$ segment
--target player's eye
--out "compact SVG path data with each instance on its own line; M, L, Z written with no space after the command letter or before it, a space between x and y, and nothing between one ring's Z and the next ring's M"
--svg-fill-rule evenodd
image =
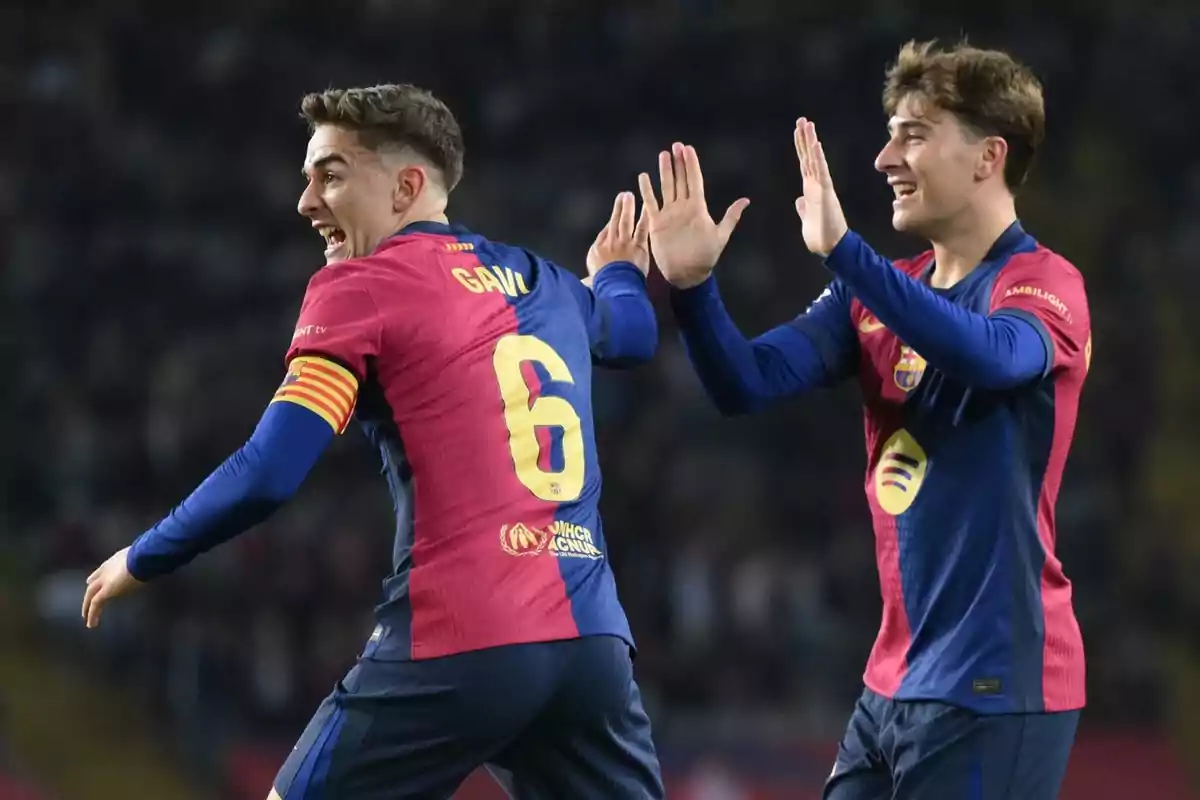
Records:
M341 179L339 176L331 172L326 172L321 175L321 182L326 185L329 185L335 183Z

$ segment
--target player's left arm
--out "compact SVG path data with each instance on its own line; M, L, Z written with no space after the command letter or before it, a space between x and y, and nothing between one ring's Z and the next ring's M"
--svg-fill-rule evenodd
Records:
M259 524L292 497L333 438L334 431L326 418L300 405L280 399L277 392L248 441L202 482L194 492L132 544L125 563L132 577L143 582L172 572L202 553Z
M292 497L333 438L344 431L352 415L367 359L379 353L379 315L365 290L319 282L320 272L308 289L287 360L288 371L250 439L203 482L188 498L131 545L125 563L131 576L141 582L172 572L206 551L260 523Z
M824 261L869 311L932 366L970 386L991 390L1012 388L1044 375L1054 366L1054 351L1048 347L1044 326L1035 315L1000 312L983 315L955 305L903 272L873 250L854 231L847 231ZM1041 279L1062 282L1062 276L1051 275Z
M610 367L630 367L649 361L655 353L658 342L657 319L646 289L646 275L632 262L614 262L604 266L590 278L591 287L560 268L556 269L578 305L586 325L594 363Z

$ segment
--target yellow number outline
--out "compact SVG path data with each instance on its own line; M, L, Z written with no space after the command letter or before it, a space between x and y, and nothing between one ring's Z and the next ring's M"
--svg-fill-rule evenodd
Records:
M511 334L502 337L497 341L493 357L493 365L500 391L509 438L509 445L517 478L535 497L548 502L569 502L578 498L584 486L586 465L582 425L579 415L569 401L560 397L541 396L531 402L531 393L520 368L524 362L540 363L552 381L574 384L574 378L562 357L545 341L531 335ZM543 471L538 465L540 448L536 433L538 427L558 427L562 429L563 468L560 472Z

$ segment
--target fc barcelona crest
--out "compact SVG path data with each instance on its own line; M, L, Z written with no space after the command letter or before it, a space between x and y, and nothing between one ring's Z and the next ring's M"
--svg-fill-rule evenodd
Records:
M897 387L907 393L917 387L926 368L926 361L907 345L902 345L899 359L893 370L894 381Z

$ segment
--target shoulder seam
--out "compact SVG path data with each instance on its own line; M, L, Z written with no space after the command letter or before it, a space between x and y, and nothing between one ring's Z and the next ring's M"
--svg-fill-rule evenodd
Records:
M1024 259L1027 263L1050 265L1054 265L1083 280L1083 275L1076 265L1064 256L1040 244L1038 249L1030 252L1018 253L1013 256L1005 263L1000 272L1005 271L1016 262L1019 267Z
M377 352L382 348L382 316L378 305L366 281L359 279L360 275L347 275L347 279L352 282L343 290L363 294L370 305L376 321L374 326L375 346ZM334 268L350 261L329 265L325 265L314 273L309 282L309 289L313 288L312 283L320 276L328 276L336 274ZM351 259L361 264L369 263L370 256L359 259Z

